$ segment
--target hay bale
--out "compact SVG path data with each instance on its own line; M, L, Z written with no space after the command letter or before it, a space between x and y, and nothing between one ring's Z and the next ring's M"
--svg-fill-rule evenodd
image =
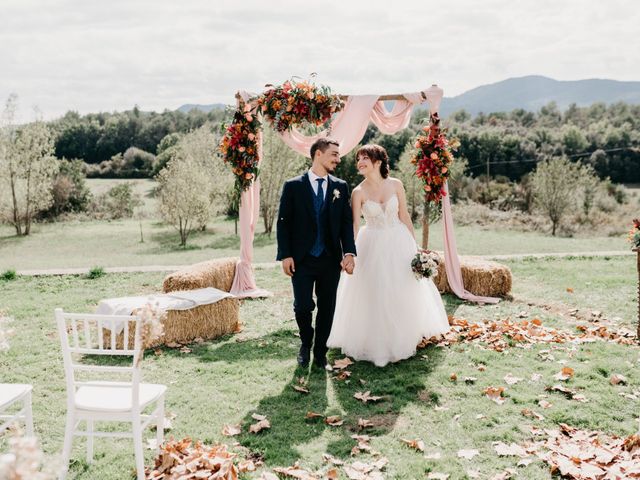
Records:
M189 290L210 287L229 292L231 288L235 274L237 258L224 258L198 263L172 273L165 277L163 284L163 292L167 293L182 290Z
M237 331L239 324L240 301L236 298L226 298L213 304L203 305L187 310L169 310L163 319L164 333L162 337L144 345L144 348L150 348L165 344L180 343L189 343L197 338L212 339ZM166 276L163 283L163 292L166 293L210 287L229 292L231 288L235 274L237 258L223 258L195 264L172 273ZM110 331L104 329L104 345L110 344ZM122 332L116 339L119 346L124 341ZM133 339L129 343L132 348Z
M502 297L509 297L512 285L512 275L510 269L506 266L495 262L482 259L475 257L460 257L460 261L463 281L464 286L467 291L479 296ZM434 278L434 282L440 292L444 292L451 293L452 291L447 279L443 256L441 255L441 259L436 277Z
M239 300L235 298L227 298L212 304L203 305L187 310L168 310L162 321L164 331L163 335L156 340L143 345L144 349L175 343L183 344L193 342L197 337L205 340L212 339L237 331L239 324ZM109 346L111 334L110 329L103 329L104 347ZM124 334L120 333L116 338L117 345L121 348ZM129 348L133 348L133 335L130 335ZM131 321L129 326L130 332L134 332L134 326Z

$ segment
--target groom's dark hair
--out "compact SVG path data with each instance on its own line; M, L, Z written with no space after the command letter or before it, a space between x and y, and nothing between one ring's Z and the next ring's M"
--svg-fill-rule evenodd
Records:
M313 161L316 151L320 150L323 154L330 145L334 145L339 148L339 143L335 140L324 138L320 138L312 144L310 148L310 152L311 160Z

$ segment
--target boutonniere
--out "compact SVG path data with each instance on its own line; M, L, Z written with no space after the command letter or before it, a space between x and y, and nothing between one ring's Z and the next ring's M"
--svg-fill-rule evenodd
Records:
M333 190L333 200L331 201L335 201L335 200L340 198L340 192L337 188Z

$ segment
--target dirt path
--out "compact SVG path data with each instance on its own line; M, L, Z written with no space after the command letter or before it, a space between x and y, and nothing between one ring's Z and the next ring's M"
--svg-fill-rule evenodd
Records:
M593 251L590 252L537 253L500 255L482 255L474 257L497 261L506 260L521 260L527 258L556 258L579 257L600 257L623 256L636 255L630 251ZM104 270L108 273L127 273L150 272L168 272L178 270L188 265L147 265L145 266L105 267ZM88 273L91 268L58 268L56 269L32 269L18 270L16 274L27 276L68 275L83 275ZM278 267L279 262L266 262L253 265L258 269L268 269Z

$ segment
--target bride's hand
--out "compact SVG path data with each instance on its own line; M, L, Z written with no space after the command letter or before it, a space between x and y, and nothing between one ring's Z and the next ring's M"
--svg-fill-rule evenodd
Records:
M355 267L355 263L354 258L352 255L348 255L343 258L343 259L341 263L342 270L351 275L353 272Z

